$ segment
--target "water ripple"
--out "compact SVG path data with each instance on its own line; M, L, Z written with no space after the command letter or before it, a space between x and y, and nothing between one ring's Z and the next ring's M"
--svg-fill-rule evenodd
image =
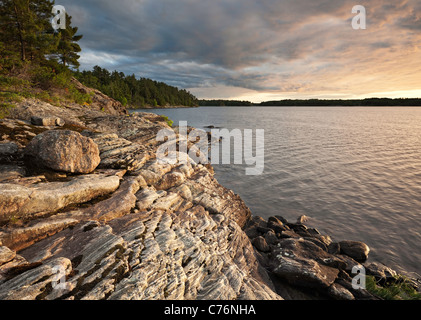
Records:
M265 217L280 214L293 221L303 213L311 218L309 223L338 240L362 240L372 248L371 259L385 263L401 271L421 273L421 108L227 108L206 108L175 110L160 110L159 114L165 114L176 122L183 120L194 126L212 125L234 129L265 129L265 173L260 176L245 176L245 166L215 166L217 179L225 186L240 194L253 213Z

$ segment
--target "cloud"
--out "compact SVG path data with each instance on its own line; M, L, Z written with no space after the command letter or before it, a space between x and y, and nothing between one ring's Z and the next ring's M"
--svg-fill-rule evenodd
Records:
M102 1L63 0L59 3L65 6L83 37L81 44L83 51L81 61L83 68L91 68L94 64L128 73L151 78L184 88L195 88L203 94L207 89L215 94L214 87L239 88L232 96L238 96L238 92L265 92L273 94L311 92L350 95L387 91L414 90L419 88L420 78L420 54L421 5L418 0L363 0L358 2L367 8L367 30L355 30L351 29L352 11L355 1L311 0L141 0Z

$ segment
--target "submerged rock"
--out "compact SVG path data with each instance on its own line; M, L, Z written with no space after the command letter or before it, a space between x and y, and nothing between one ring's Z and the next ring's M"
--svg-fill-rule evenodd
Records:
M368 255L370 251L369 247L364 243L363 242L355 241L340 241L339 244L341 253L345 254L354 259L357 261L362 262L366 261L368 259Z

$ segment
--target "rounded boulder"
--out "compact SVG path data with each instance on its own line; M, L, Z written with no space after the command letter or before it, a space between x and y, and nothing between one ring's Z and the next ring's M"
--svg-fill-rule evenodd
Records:
M68 130L50 130L42 133L33 138L25 149L25 158L32 165L39 167L43 167L57 171L69 173L84 174L93 172L101 161L99 149L96 143L90 138L82 136L80 133Z

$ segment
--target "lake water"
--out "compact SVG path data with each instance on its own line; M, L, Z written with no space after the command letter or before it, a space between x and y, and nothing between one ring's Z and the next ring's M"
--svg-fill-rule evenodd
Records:
M214 165L217 181L241 196L254 214L267 218L274 215L281 215L293 222L301 215L309 216L307 225L317 228L321 233L330 235L333 240L356 240L366 242L371 247L370 260L381 262L400 271L421 273L421 108L401 107L397 108L379 107L203 107L192 109L168 109L140 110L169 116L177 126L179 121L187 121L189 126L203 128L210 125L230 129L265 129L265 165L263 175L245 176L245 165Z

